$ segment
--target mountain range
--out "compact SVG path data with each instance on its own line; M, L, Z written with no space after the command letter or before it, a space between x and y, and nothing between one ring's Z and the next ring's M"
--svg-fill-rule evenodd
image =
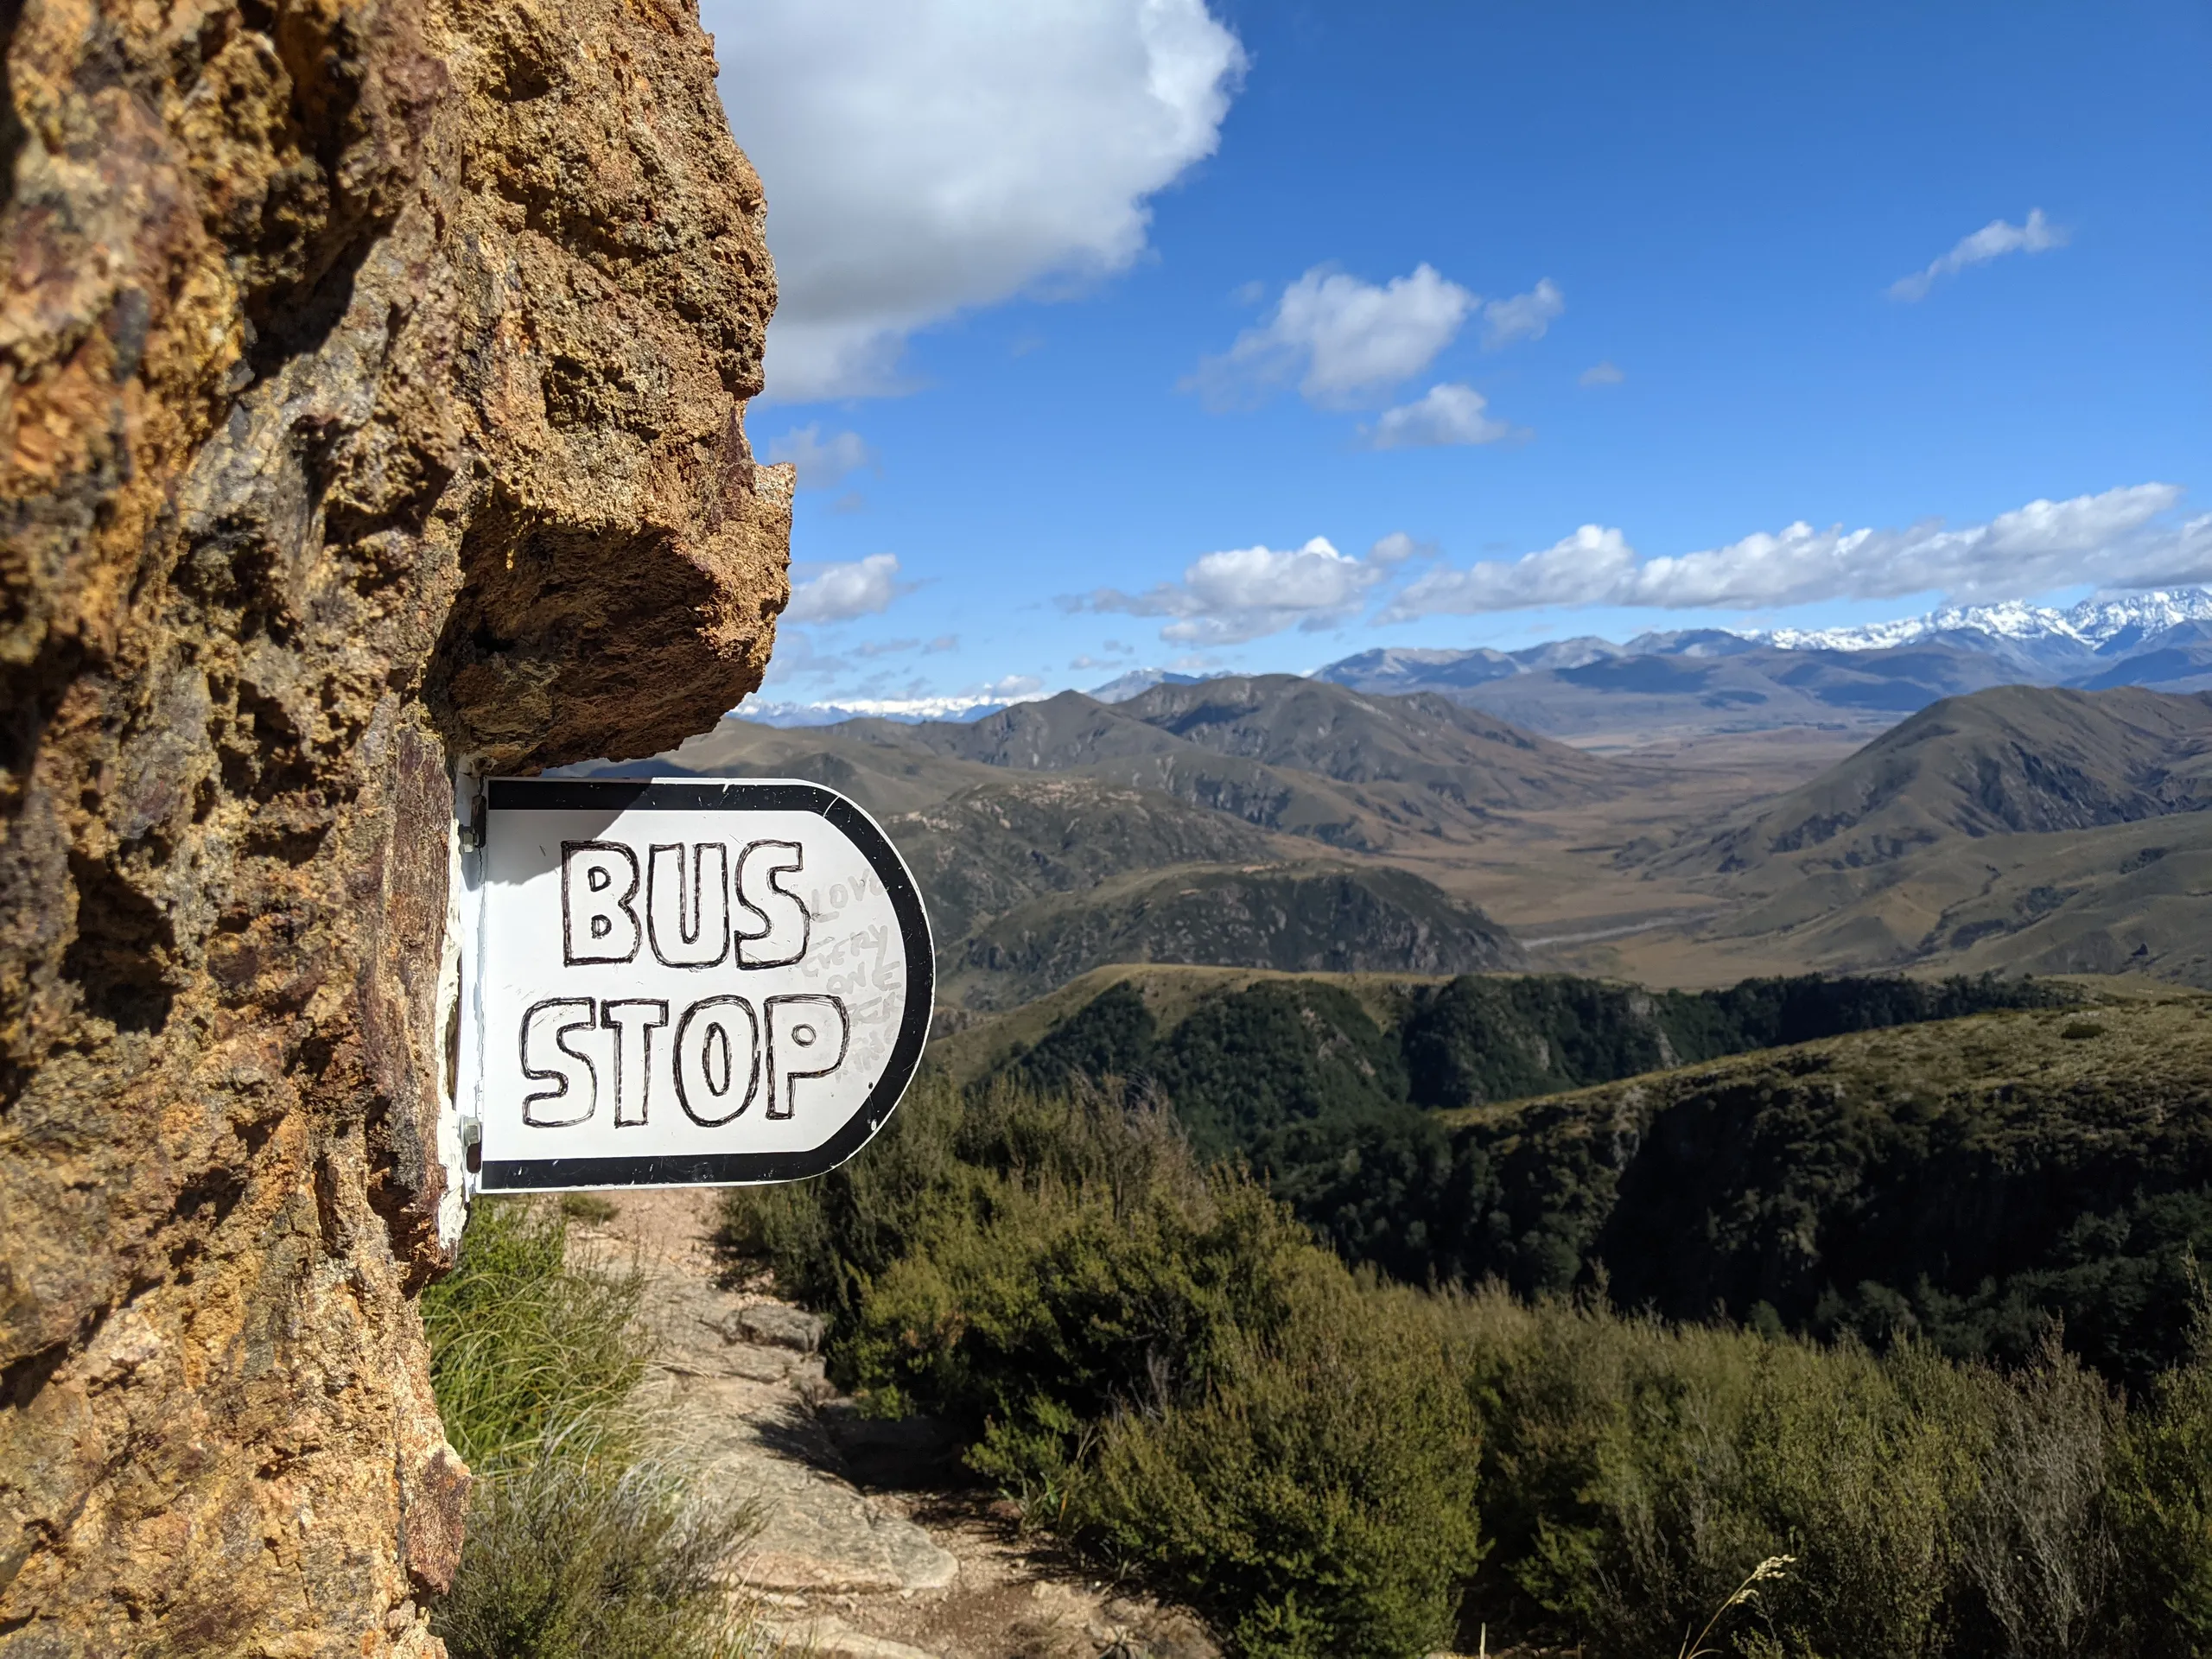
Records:
M1374 693L1433 692L1553 736L1628 747L1656 738L1812 725L1858 730L1880 728L1943 698L2012 683L2096 690L2133 685L2182 694L2212 688L2212 591L2189 589L2089 601L2066 611L2014 604L1940 610L1918 618L1851 628L1746 633L1707 629L1646 633L1621 645L1587 637L1550 642L1518 651L1380 649L1349 657L1316 670L1316 677Z
M1833 731L1757 734L1617 757L1549 740L1436 692L1384 696L1291 675L1160 683L1117 704L1071 692L966 722L856 721L785 730L732 718L663 758L593 770L630 775L800 776L836 786L878 816L910 861L929 901L945 1001L979 1012L1007 1009L1103 964L1153 962L1275 970L1451 974L1540 966L1704 985L1755 973L1950 968L2143 973L2212 985L2212 694L2004 685L1941 700L1856 744ZM1729 658L1624 658L1668 668ZM1923 644L1873 647L1859 657L1924 652Z
M1522 731L1440 696L1372 697L1323 682L1274 675L1160 686L1116 705L1071 692L970 721L912 723L864 718L830 727L778 728L731 718L664 758L588 769L599 774L805 777L838 789L878 816L913 867L929 903L945 998L986 1009L1019 1002L1105 962L1161 961L1300 970L1463 972L1522 966L1522 947L1477 906L1388 857L1408 846L1471 849L1509 819L1591 806L1633 791L1641 779L1618 763Z
M2092 690L2131 684L2178 693L2212 689L2212 589L2181 588L2088 600L2065 610L2014 602L1944 608L1907 619L1841 628L1751 632L1705 629L1649 632L1621 644L1584 635L1514 650L1381 647L1325 664L1310 677L1379 694L1431 691L1541 733L1586 743L1631 747L1651 739L1808 726L1872 732L1941 698L2006 683L2073 686ZM912 723L978 720L1017 705L995 696L971 695L814 704L755 700L741 711L745 720L777 727L824 726L864 717ZM1120 704L1161 685L1190 685L1221 677L1136 667L1091 690L1093 701Z

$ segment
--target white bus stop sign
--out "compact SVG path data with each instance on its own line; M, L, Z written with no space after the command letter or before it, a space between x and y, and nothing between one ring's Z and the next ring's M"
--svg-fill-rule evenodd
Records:
M477 1190L493 1192L782 1181L817 1174L844 1162L881 1128L914 1072L927 1034L934 982L931 939L918 888L888 839L856 804L809 782L492 779L475 874L476 929L463 969L463 1109L473 1100L479 1127Z

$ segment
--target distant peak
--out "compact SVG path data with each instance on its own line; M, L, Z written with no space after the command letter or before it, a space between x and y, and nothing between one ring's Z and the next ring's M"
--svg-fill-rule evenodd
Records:
M2139 637L2191 621L2212 620L2212 592L2200 588L2152 591L2085 601L2064 611L2013 601L1977 607L1946 607L1917 617L1851 627L1815 630L1780 629L1756 637L1781 649L1852 651L1889 649L1948 633L1975 632L1996 639L2024 643L2066 642L2093 651L2126 634Z
M1088 695L1100 702L1115 703L1128 701L1160 684L1192 684L1211 677L1190 674L1149 667L1141 667L1129 671L1092 690Z

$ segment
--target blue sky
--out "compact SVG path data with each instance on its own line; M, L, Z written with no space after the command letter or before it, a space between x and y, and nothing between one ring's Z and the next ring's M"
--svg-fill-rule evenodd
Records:
M1020 9L948 0L708 0L734 130L762 172L785 297L749 429L759 453L802 461L794 603L766 696L796 702L896 699L1091 685L1135 664L1300 671L1375 645L1457 646L1692 626L1820 625L1901 615L1946 601L2049 597L2212 577L2212 248L2208 248L2212 16L2201 4L1668 6L1230 3L1198 0L1041 0Z

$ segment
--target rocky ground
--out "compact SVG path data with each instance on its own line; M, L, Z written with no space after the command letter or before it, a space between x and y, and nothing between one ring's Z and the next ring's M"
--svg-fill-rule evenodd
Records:
M580 1238L635 1260L648 1281L648 1315L660 1339L658 1360L645 1386L717 1495L752 1497L761 1504L762 1527L732 1564L794 1649L839 1659L1215 1659L1218 1652L1190 1614L1088 1577L1021 1529L993 1494L964 1480L952 1447L926 1422L869 1422L823 1376L818 1320L759 1288L727 1289L710 1243L713 1193L678 1190L606 1194L614 1217L575 1229Z

